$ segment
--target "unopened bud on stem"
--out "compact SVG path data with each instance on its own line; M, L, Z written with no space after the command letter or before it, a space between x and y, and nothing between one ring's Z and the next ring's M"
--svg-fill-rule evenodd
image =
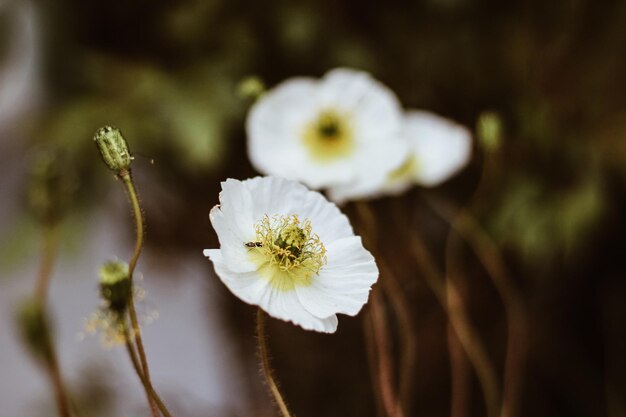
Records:
M94 136L94 140L100 152L102 159L108 167L119 175L124 172L129 171L131 163L133 159L129 151L127 143L119 129L109 126L105 126L97 130Z
M22 338L30 350L37 358L42 360L46 363L50 363L53 356L50 330L49 326L42 303L39 300L30 298L23 301L18 310L18 323Z
M101 268L99 273L100 277L100 288L102 297L107 304L107 308L118 313L123 313L126 309L131 301L132 288L129 276L128 266L125 262L111 261L104 264Z
M477 124L477 134L480 146L487 152L497 151L501 146L503 131L502 121L500 117L496 112L490 111L484 111L479 117Z

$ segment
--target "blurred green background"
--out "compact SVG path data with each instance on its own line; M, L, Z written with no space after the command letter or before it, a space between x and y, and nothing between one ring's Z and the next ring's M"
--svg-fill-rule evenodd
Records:
M39 93L37 105L0 124L0 163L17 165L18 191L2 190L2 198L26 202L29 173L37 149L53 149L64 156L64 174L72 176L66 222L67 238L80 247L81 232L92 211L103 207L103 191L117 186L99 160L91 138L98 127L110 123L122 129L136 158L134 166L148 224L147 247L175 258L218 245L208 222L208 211L217 201L220 181L228 177L243 178L255 175L245 153L245 115L251 103L237 88L246 77L257 76L270 86L295 75L321 76L328 70L342 65L366 70L395 91L405 107L431 110L473 128L483 111L496 111L504 125L500 149L485 153L477 143L473 161L466 170L437 190L413 190L403 197L374 202L376 213L391 223L382 246L403 245L397 236L404 223L391 215L399 203L407 217L405 224L417 224L442 266L448 226L424 201L423 195L434 195L458 206L468 206L499 245L529 308L531 325L530 346L522 404L522 416L626 416L626 287L623 259L626 237L626 1L554 1L436 0L255 2L241 0L88 2L73 0L31 2L37 42L35 51ZM275 368L297 416L375 416L377 411L371 390L359 318L341 320L342 332L332 337L309 333L280 322L270 322ZM450 377L446 346L446 317L420 278L413 262L406 258L396 263L407 297L411 299L419 347L412 415L449 416ZM502 365L506 326L501 303L479 263L463 250L464 285L470 311L500 370ZM30 261L39 236L29 210L7 211L0 228L2 280L12 279L10 271ZM242 346L241 356L253 361L252 308L224 295L228 321ZM12 44L18 42L15 13L24 3L6 0L0 9L0 65L8 66ZM474 380L470 415L483 415L480 391ZM217 280L207 262L206 279ZM261 384L252 371L250 385Z

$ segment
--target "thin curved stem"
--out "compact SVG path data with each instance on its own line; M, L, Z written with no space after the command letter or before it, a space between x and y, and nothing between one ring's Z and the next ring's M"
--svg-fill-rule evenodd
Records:
M129 279L131 283L131 288L133 288L133 274L143 246L143 237L144 233L143 226L143 218L141 209L133 181L129 172L125 171L119 174L128 192L134 217L136 229L136 241L134 251L129 263ZM141 366L142 373L145 379L146 384L150 387L150 393L154 393L149 401L151 408L155 406L154 402L159 402L160 398L156 393L151 380L148 364L134 302L134 291L131 291L131 295L129 303L128 310L132 328L132 335L135 342Z
M467 242L486 271L502 300L507 320L508 333L504 377L504 392L501 413L501 417L516 417L519 409L519 403L523 381L523 372L528 349L528 314L521 295L509 273L501 254L494 242L467 209L460 209L455 215L452 209L441 202L432 198L426 200L436 212L449 223L455 232Z
M371 323L378 360L378 367L379 385L384 409L387 416L392 417L402 417L403 413L393 388L394 382L392 361L389 343L391 338L387 329L387 321L386 319L382 297L375 288L371 293L370 307L368 317Z
M45 225L42 232L43 236L42 253L35 292L35 296L38 302L45 304L54 264L56 258L57 246L57 228L53 225Z
M140 379L145 390L148 401L150 405L151 412L154 417L158 417L157 410L151 400L152 398L156 402L156 406L163 416L167 417L171 417L171 414L156 392L146 379L142 371L130 334L126 325L124 327L124 335L126 348L132 363L134 369Z
M378 366L379 382L378 386L384 410L388 416L401 417L405 415L403 402L394 388L393 365L390 346L391 336L387 330L387 320L385 316L383 297L374 288L371 294L371 303L369 311L373 333L373 340L376 344L374 351L378 352ZM406 301L391 271L382 257L378 256L378 262L383 277L379 280L383 283L382 290L393 300L391 304L403 328L404 346L402 357L402 375L401 382L406 384L407 376L412 375L412 362L406 362L407 358L412 358L414 348L411 344L414 340L412 327L410 323L410 315ZM378 255L376 245L377 229L376 215L368 203L356 202L356 209L360 222L362 236L370 250ZM406 386L401 386L401 391L407 388Z
M448 346L450 361L451 383L451 398L450 417L465 417L469 415L471 394L469 387L469 383L471 374L471 369L465 352L452 325L448 324L447 332Z
M129 172L125 171L121 176L127 191L130 199L134 217L136 229L136 240L133 255L129 263L129 274L131 279L143 246L143 242L144 232L143 217L138 198L133 181Z
M58 231L55 224L43 225L42 233L43 237L42 252L38 275L35 288L35 298L41 307L43 314L47 316L47 297L53 269L58 247L57 236ZM46 363L46 368L54 393L59 415L62 417L70 417L71 415L67 394L65 389L55 348L51 339L50 344L50 354Z
M437 268L423 241L414 232L411 236L411 248L418 261L418 264L422 270L424 280L434 293L447 314L450 322L475 370L483 391L487 416L496 417L498 413L500 394L495 369L490 359L478 333L471 323L464 308L459 292L454 283L450 280L445 278Z
M399 398L401 409L405 415L411 415L410 410L410 404L414 396L413 389L413 378L416 359L417 341L410 308L408 301L402 289L398 278L384 259L379 258L378 263L382 273L385 278L382 282L385 293L391 300L390 304L397 318L401 330L400 333L402 343L402 347L399 370Z
M369 311L365 310L362 322L366 345L366 351L371 382L377 410L376 411L377 416L382 417L386 416L386 412L381 394L380 382L378 376L378 366L376 350L376 345L373 327L370 319L369 318Z
M469 394L470 388L469 360L453 328L448 334L448 342L450 353L451 376L452 380L451 387L451 417L459 416L460 417L466 416L470 411L468 402L471 398ZM459 258L460 252L460 243L454 234L449 233L446 242L445 252L446 288L448 295L448 302L452 304L455 302L462 302L462 298L455 300L454 286L458 289L458 297L464 297L461 278L462 272L457 266L455 262Z
M274 377L270 362L267 344L265 328L265 314L261 308L258 308L256 318L256 327L258 343L258 350L261 361L262 371L269 388L282 417L291 417L291 415L284 399L278 387L278 385Z
M51 343L51 349L52 351L47 366L49 375L55 396L55 398L59 414L62 417L70 417L71 415L68 399L61 374L56 351Z

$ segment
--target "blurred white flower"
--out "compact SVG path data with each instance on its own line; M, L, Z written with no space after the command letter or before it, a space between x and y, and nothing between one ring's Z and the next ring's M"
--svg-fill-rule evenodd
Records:
M263 173L301 181L314 189L326 188L334 201L342 201L369 196L373 192L379 190L390 172L399 167L406 158L408 150L405 141L401 138L402 112L399 102L393 92L364 72L346 69L334 69L319 80L301 77L289 79L263 95L252 108L247 119L248 147L249 158L256 169Z
M410 155L403 165L392 173L383 187L384 193L391 194L398 194L416 184L428 187L436 186L445 181L462 169L469 161L471 157L472 137L470 131L465 127L455 122L432 113L424 111L411 110L406 112L403 131L410 148Z
M208 249L203 252L213 262L216 273L227 287L244 302L259 306L273 317L292 322L305 329L331 333L337 329L337 313L355 316L367 301L370 288L378 279L378 271L374 258L362 245L360 237L355 235L347 218L334 203L329 202L319 193L308 189L297 182L275 177L257 177L243 181L229 179L221 184L220 203L211 210L210 219L219 239L221 249Z

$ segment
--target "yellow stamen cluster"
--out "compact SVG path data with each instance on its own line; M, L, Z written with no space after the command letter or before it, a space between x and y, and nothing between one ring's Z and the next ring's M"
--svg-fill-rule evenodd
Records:
M411 156L401 165L393 171L388 175L388 180L392 181L403 180L408 178L412 178L418 170L418 165L417 161L415 157Z
M84 321L84 329L86 334L93 334L100 333L102 344L107 348L125 344L128 336L132 340L135 336L135 332L127 321L126 308L120 309L111 304L110 300L104 298L101 303L101 306ZM139 318L142 323L149 324L158 318L158 313L155 311L150 311L147 315L143 315ZM133 293L133 297L136 302L141 302L145 296L145 291L141 288L136 286L132 289ZM86 335L82 332L78 338L83 339Z
M255 227L256 235L256 242L261 244L250 250L255 261L260 264L260 272L267 277L273 285L283 290L293 289L297 285L309 285L313 276L326 264L326 250L318 235L313 233L310 220L300 221L297 215L285 216L278 215L270 217L265 215Z
M334 110L326 110L319 113L318 117L306 126L302 136L303 142L307 147L311 156L316 159L322 162L330 162L338 158L349 155L354 149L354 137L349 116Z

